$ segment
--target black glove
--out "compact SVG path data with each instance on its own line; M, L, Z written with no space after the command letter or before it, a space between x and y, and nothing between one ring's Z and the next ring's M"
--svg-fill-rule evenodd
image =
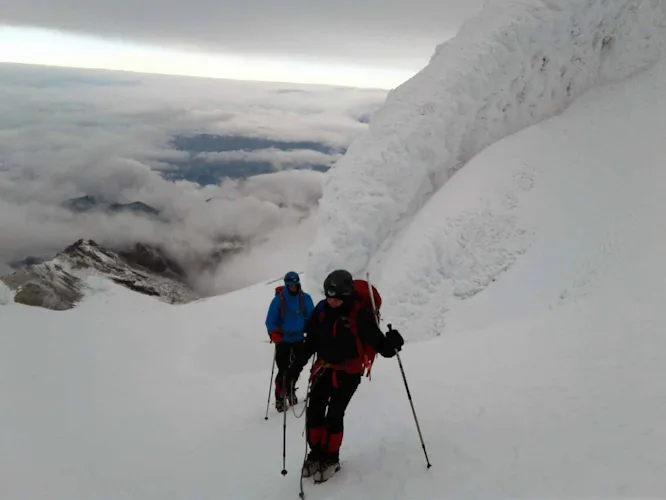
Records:
M398 331L394 329L389 325L389 330L386 335L387 341L396 351L400 351L404 344L404 340Z

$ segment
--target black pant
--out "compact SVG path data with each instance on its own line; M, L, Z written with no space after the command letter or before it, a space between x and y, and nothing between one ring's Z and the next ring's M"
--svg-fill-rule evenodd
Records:
M361 376L338 371L334 372L330 369L324 369L315 379L312 386L306 415L308 432L308 444L318 458L337 460L342 442L344 427L344 417L346 409L361 381Z
M289 390L294 386L300 375L308 359L303 360L302 352L304 348L304 342L287 343L282 342L276 345L276 363L278 368L278 372L275 381L275 391L276 399L280 399L286 396L283 385L286 379L286 389ZM303 361L299 364L298 359Z

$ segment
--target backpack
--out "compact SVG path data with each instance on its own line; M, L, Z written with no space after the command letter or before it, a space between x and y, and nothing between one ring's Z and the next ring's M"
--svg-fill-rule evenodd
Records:
M382 302L381 296L375 287L370 285L369 281L361 280L354 280L354 294L359 301L361 308L368 308L374 314L376 310L376 320L379 321L379 312ZM372 298L370 292L370 287L372 287ZM374 301L374 307L372 306Z
M280 296L281 300L280 308L279 313L279 317L280 319L284 316L285 304L284 294L283 294L285 286L282 285L275 288L275 296ZM303 296L303 291L299 289L300 307L301 313L305 316L305 306Z

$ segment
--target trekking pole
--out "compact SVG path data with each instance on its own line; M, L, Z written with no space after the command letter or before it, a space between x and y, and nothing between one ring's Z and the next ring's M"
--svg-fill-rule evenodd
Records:
M400 368L405 386L408 398L412 411L421 443L425 456L427 463L428 470L431 466L427 453L426 448L420 427L415 410L413 402L409 388L401 359L399 354L396 349L396 356L399 363ZM392 325L388 324L389 331L392 331Z
M266 411L265 420L268 420L268 414L270 403L271 391L273 380L275 365L277 350L277 345L274 352L274 354L272 367L271 376L269 381L269 385L268 398Z
M427 453L426 448L416 413L404 370L399 353L396 349L396 355L402 375L408 398L412 411L421 443L426 458L428 470L432 466L429 460ZM375 304L373 291L370 279L369 273L366 273L366 280L368 284L371 302L376 321L378 327L381 320L380 316ZM393 330L391 324L387 324L389 332Z
M286 408L283 408L283 465L283 469L281 472L284 477L287 473L286 466L286 430L287 412ZM283 391L286 391L286 382L287 378L286 373L283 377L283 385L282 387Z

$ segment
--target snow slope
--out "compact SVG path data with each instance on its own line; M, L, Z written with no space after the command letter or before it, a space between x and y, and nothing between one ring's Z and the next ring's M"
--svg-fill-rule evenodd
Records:
M457 261L460 275L449 277L452 289L469 297L447 303L447 335L407 344L401 355L433 468L427 471L397 362L379 358L370 381L365 380L347 411L342 473L323 486L305 485L307 499L326 499L627 498L666 497L666 437L663 424L666 414L666 338L663 334L666 235L659 229L666 210L665 132L661 124L666 112L666 63L660 64L628 81L593 90L560 115L499 142L476 157L447 184L451 196L434 197L410 228L416 235L427 221L434 244L406 235L389 259L396 263L396 281L422 283L434 277L427 264L434 249L442 249L441 259ZM91 281L94 290L75 310L56 312L13 304L0 307L0 497L40 500L296 499L299 489L297 473L303 457L303 419L288 413L286 477L282 477L282 420L271 407L269 421L264 421L272 352L262 325L275 283L175 307L104 281ZM423 319L414 318L402 331L408 339L432 336L419 328L441 318L427 316L442 304L420 303ZM508 267L487 287L474 260L493 268ZM398 267L401 250L406 262L423 261L424 268ZM395 323L401 309L388 305L384 318ZM440 213L441 226L433 226L428 210ZM298 386L303 397L305 374Z
M591 90L559 115L507 137L477 155L432 197L383 257L393 272L382 277L382 292L389 297L384 315L410 339L401 355L433 468L427 470L396 361L378 359L371 381L364 380L347 412L342 472L325 485L304 484L308 500L325 499L632 498L666 498L666 396L666 310L663 306L666 237L661 229L666 208L665 181L666 62L660 62L651 69L622 82ZM269 421L264 421L272 351L262 324L275 284L262 284L223 296L174 306L91 277L89 285L97 290L73 310L57 312L11 304L0 307L0 499L67 500L298 499L298 470L304 453L303 420L287 414L287 476L282 478L282 421L271 407ZM432 287L432 293L409 305L415 285ZM448 334L433 338L441 324Z
M311 250L307 270L314 283L320 283L330 270L344 266L356 274L369 268L382 273L382 249L389 249L394 236L404 228L432 195L464 164L489 145L521 129L558 113L586 91L598 85L622 79L650 66L662 56L666 21L666 2L647 0L515 0L507 2L489 2L483 11L464 25L456 37L439 46L428 66L390 94L384 107L376 113L366 134L354 142L328 175L319 213L319 229Z

